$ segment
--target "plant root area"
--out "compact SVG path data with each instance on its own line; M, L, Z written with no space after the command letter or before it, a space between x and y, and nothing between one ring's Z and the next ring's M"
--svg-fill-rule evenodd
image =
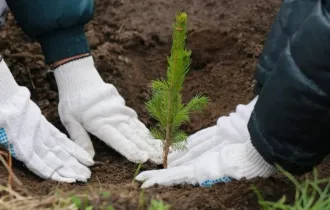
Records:
M200 92L208 96L210 100L207 110L191 117L191 122L183 127L190 134L215 124L218 117L228 114L235 109L236 105L248 103L253 97L254 77L255 67L268 32L282 1L278 0L161 0L95 0L95 17L86 27L86 32L98 70L105 81L115 85L130 107L136 110L142 120L148 127L154 123L147 114L144 104L149 98L151 80L164 76L167 68L167 58L171 47L172 23L177 12L184 11L188 13L188 48L192 50L192 66L186 80L183 93L185 101ZM137 165L130 162L97 139L93 137L96 154L96 165L91 168L93 174L88 183L64 184L38 178L17 161L14 165L14 172L23 183L22 187L14 186L15 190L25 195L40 196L51 194L58 190L80 194L85 193L95 197L94 210L98 207L97 195L106 191L112 193L108 201L116 210L127 209L137 209L141 193L140 184L132 182ZM241 180L225 184L221 183L209 188L194 187L189 185L170 187L155 186L143 192L146 205L152 199L160 199L171 205L172 210L236 209L241 210L252 209L260 209L255 193L249 188L253 185L257 186L266 199L275 201L286 195L289 202L293 202L295 189L289 180L280 173L268 179ZM7 24L0 32L0 52L10 67L14 76L19 84L30 89L32 99L41 109L46 118L62 131L66 132L60 121L57 110L58 96L54 76L47 71L39 45L27 37L17 26L13 17L9 16ZM330 176L330 161L326 160L319 167L320 177ZM6 185L8 173L2 165L0 171L0 184ZM147 163L143 165L142 170L154 169L158 166Z

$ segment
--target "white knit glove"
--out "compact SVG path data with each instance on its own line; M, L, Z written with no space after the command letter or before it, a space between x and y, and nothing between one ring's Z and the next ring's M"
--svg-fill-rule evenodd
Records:
M222 143L226 140L230 140L230 143L237 143L244 142L249 140L249 133L247 128L247 124L258 98L258 95L249 103L247 105L239 104L236 108L235 112L229 114L229 116L223 116L218 119L216 125L202 130L192 135L188 139L186 149L182 151L175 151L170 154L168 158L169 160L169 167L173 167L181 165L188 164L192 161L199 157L206 152L213 151L219 151L219 148L222 148Z
M147 188L155 184L168 186L187 183L188 184L198 184L202 186L210 186L216 183L223 182L229 182L233 179L240 179L244 177L248 179L256 177L268 177L275 173L275 168L266 162L255 149L251 142L247 126L248 121L257 99L257 97L247 105L239 105L236 110L236 113L232 113L229 117L221 117L218 121L217 126L206 129L199 132L192 136L188 140L188 152L174 152L170 156L170 169L155 170L143 172L136 177L136 180L144 182L141 188Z
M138 120L137 113L132 109L126 106L124 100L113 85L104 82L95 68L93 58L87 57L67 63L57 68L54 72L58 87L59 93L59 114L62 122L73 140L87 151L92 157L95 154L93 146L88 133L89 132L94 135L131 161L137 163L144 162L148 160L160 164L162 161L162 150L161 141L152 139L149 131L143 123Z
M42 178L63 182L87 181L91 176L91 172L86 166L93 166L93 161L85 151L70 140L47 121L35 103L30 100L30 93L27 88L19 86L15 81L5 62L1 60L0 65L0 146L4 149L9 150L12 156L25 164L27 168Z
M231 144L227 142L223 145L223 148L218 151L208 152L204 155L196 159L193 163L166 169L146 171L139 174L136 178L136 180L143 182L142 188L147 188L156 184L168 186L183 184L191 184L195 185L198 184L201 186L208 187L220 182L230 182L233 178L238 180L244 177L248 179L256 177L268 177L275 173L275 168L267 163L263 159L255 149L249 140L248 141L244 143L237 143Z

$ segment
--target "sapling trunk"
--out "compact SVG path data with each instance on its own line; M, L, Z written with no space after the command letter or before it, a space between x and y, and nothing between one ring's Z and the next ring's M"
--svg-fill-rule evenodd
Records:
M187 13L178 13L176 16L176 20L173 26L173 34L172 38L173 40L170 57L168 59L167 80L163 79L152 81L152 95L150 100L146 103L147 109L153 118L157 120L157 125L151 129L153 136L157 139L163 140L163 164L164 168L167 168L167 159L170 148L177 149L182 149L187 138L187 136L180 128L182 124L190 120L189 115L192 111L201 111L206 106L208 99L200 94L194 97L185 105L182 102L181 92L186 74L188 73L191 61L190 57L191 55L191 51L185 49L187 25Z
M166 168L167 168L168 164L167 158L168 156L169 150L172 142L171 138L167 138L169 139L165 139L165 143L163 149L163 167Z

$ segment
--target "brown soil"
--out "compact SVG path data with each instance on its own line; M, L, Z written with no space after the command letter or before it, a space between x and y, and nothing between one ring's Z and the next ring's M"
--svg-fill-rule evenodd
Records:
M105 81L114 84L130 106L138 112L142 121L149 126L151 122L143 105L148 97L150 81L165 74L166 68L166 60L171 44L171 23L177 11L186 11L189 16L189 47L193 53L192 69L185 84L184 99L201 92L209 96L211 100L207 111L194 116L191 123L184 128L190 133L214 124L219 116L227 114L239 103L246 103L252 98L253 77L255 66L269 28L282 1L278 0L179 0L96 0L96 8L95 17L86 28L98 69ZM277 175L268 179L256 179L249 181L237 181L226 184L219 184L211 188L200 188L188 186L174 187L156 187L146 190L146 199L154 198L161 199L171 204L173 209L183 210L188 209L259 209L255 194L248 188L255 183L267 199L277 200L285 193L292 202L294 194L290 182L281 175ZM44 195L52 192L58 187L62 190L80 192L91 189L95 192L108 191L112 193L110 201L116 209L136 209L141 189L131 183L136 166L129 162L96 139L94 143L97 153L95 160L100 162L92 168L93 175L88 184L60 184L47 180L40 179L24 168L21 163L16 163L15 172L24 184L24 189L16 189L33 195ZM40 50L39 45L28 39L15 24L11 16L6 27L0 31L0 51L4 56L19 84L29 87L33 99L40 107L47 118L60 129L65 132L57 114L57 91L53 76L47 73ZM329 161L325 161L320 170L322 176L330 176ZM7 180L5 169L1 166L0 184L5 184ZM142 170L156 167L147 163Z

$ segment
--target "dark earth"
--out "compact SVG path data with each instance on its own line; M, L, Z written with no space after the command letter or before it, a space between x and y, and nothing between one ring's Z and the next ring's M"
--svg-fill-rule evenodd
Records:
M92 48L92 52L99 72L106 82L114 84L125 99L128 105L137 111L141 120L149 126L152 124L143 103L148 99L151 80L165 75L167 62L166 57L170 53L172 29L171 25L177 11L184 11L188 13L188 46L193 52L191 69L186 81L183 94L185 100L200 92L211 98L208 108L205 112L193 116L191 122L184 127L189 134L216 123L217 118L234 110L237 104L246 103L253 97L253 90L255 66L262 49L268 31L282 1L278 0L168 0L95 0L96 4L95 18L86 26L86 32ZM24 184L22 188L15 187L15 191L35 196L51 194L57 189L90 194L111 191L110 202L116 210L127 209L137 209L141 189L135 184L131 184L137 165L130 162L102 143L94 138L94 143L97 154L95 158L97 164L91 168L93 173L90 183L60 184L52 181L40 179L27 170L21 163L15 163L14 172ZM290 181L280 173L267 179L256 179L248 181L236 181L225 184L218 184L211 188L203 188L188 186L166 187L154 187L145 191L146 202L153 198L163 200L171 205L171 209L182 210L230 209L244 210L249 209L256 210L260 208L255 193L249 188L253 184L257 186L266 199L275 201L286 195L289 202L294 200L294 188ZM52 74L47 72L39 45L30 40L16 25L14 18L10 16L6 27L0 31L0 50L18 83L29 88L32 95L32 100L38 104L46 118L62 131L66 132L60 122L57 110L58 100L56 85ZM320 177L330 176L330 161L325 160L319 168ZM0 184L6 185L8 173L1 165ZM151 164L144 164L142 170L157 168Z

